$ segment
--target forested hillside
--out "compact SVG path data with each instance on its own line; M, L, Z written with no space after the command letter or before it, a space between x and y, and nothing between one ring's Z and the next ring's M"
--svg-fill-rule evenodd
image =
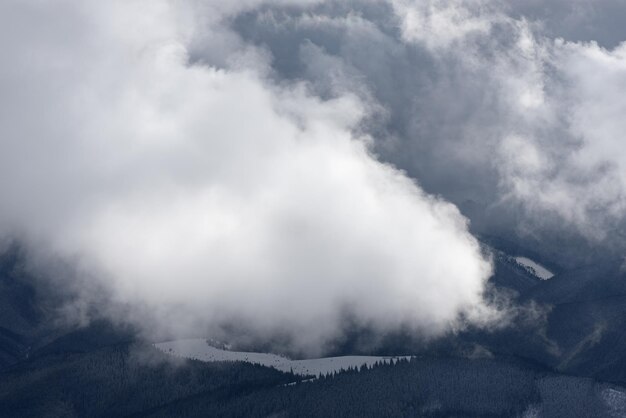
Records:
M263 388L273 387L295 381L295 376L272 369L241 363L234 364L218 363L209 364L188 360L175 361L150 346L124 344L106 347L84 353L66 353L48 354L34 358L10 369L0 375L0 417L40 417L44 416L91 417L107 417L139 414L192 397L223 397L230 399Z
M517 304L532 300L557 301L547 312L547 317L491 332L467 331L423 346L402 333L388 337L378 348L378 354L418 354L409 361L402 361L395 366L377 365L308 381L305 377L244 363L207 363L179 359L163 353L142 340L133 328L95 319L87 327L54 326L54 303L21 268L17 254L7 254L2 260L0 283L3 301L2 332L5 337L1 348L3 363L0 373L0 416L15 417L65 416L70 417L149 416L162 417L229 416L235 417L418 416L552 416L626 416L626 390L600 381L622 384L623 371L619 319L612 315L621 312L620 304L595 304L568 281L557 276L552 282L538 282L504 258L496 258L495 286L512 290ZM364 352L361 342L372 334L362 329L336 348L337 354ZM584 338L587 332L603 321L613 326L600 329L595 340ZM584 278L596 273L588 269L573 277L577 283L584 285ZM578 327L564 327L575 317L581 318ZM572 288L571 293L557 292L562 283ZM577 309L582 306L591 314L586 318ZM613 276L618 284L621 272L615 270Z
M153 417L199 417L212 416L235 417L317 417L340 416L349 417L446 416L520 416L537 412L545 416L580 417L623 416L626 412L626 390L589 379L559 375L515 359L508 360L443 358L415 358L392 365L378 364L371 368L364 367L310 381L305 378L263 367L242 363L208 363L172 358L147 345L123 344L105 347L85 353L67 353L45 354L15 366L0 375L0 416L15 417L65 416L72 417L148 416Z

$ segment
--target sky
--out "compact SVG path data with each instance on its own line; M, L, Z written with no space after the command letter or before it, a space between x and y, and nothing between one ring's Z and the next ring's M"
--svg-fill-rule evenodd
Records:
M587 246L623 255L626 161L622 137L626 131L626 50L623 0L523 2L484 0L267 0L188 0L74 1L7 0L0 5L0 92L0 238L22 244L35 271L79 295L67 312L84 321L95 303L109 317L138 325L154 335L227 334L233 331L263 340L279 339L292 350L320 355L345 334L347 322L385 333L404 328L427 339L468 327L490 327L506 321L508 314L488 297L487 281L494 271L491 256L479 240L491 233L530 247L556 265L572 267ZM549 249L566 238L571 248Z

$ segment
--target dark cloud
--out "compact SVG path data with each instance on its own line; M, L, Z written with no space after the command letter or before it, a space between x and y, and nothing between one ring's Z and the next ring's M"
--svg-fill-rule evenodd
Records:
M549 1L531 0L529 1L508 1L506 5L507 9L512 16L519 18L525 18L539 23L546 34L553 38L562 38L574 42L587 42L594 41L609 49L616 47L626 39L626 30L623 23L626 18L626 2L622 0L605 0L601 1L585 0L553 0Z

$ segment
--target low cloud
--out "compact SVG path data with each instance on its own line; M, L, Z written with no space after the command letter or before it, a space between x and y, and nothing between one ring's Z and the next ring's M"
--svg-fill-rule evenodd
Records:
M623 64L625 31L614 22L619 13L617 2L561 1L542 2L478 1L393 1L373 3L368 1L334 2L299 9L274 7L244 14L235 21L237 30L248 42L269 49L276 79L307 80L317 93L332 97L351 92L367 103L372 114L359 126L374 138L373 148L381 160L390 162L418 180L427 192L437 194L458 205L471 218L473 229L479 233L500 235L557 258L553 261L571 266L584 261L591 245L605 252L626 252L623 238L625 193L624 153L621 147L623 100L619 94L625 73ZM571 244L561 256L550 249L565 241Z
M345 317L382 332L409 328L423 336L436 336L468 324L489 325L504 315L483 298L492 267L457 207L471 218L473 232L505 236L562 265L575 265L594 252L625 252L626 158L622 143L626 65L623 28L614 22L619 1L607 1L600 7L585 0L519 3L507 1L302 0L81 2L66 0L52 6L34 1L9 1L0 5L1 45L6 64L0 68L0 194L0 235L17 239L27 246L40 269L50 271L50 260L61 260L75 271L80 297L73 312L85 310L102 288L119 315L158 333L219 332L234 326L266 338L280 337L298 350L318 352L340 336Z
M276 83L267 50L248 44L227 26L232 16L262 3L242 1L227 7L218 2L186 3L161 1L63 2L54 5L19 1L0 5L1 46L7 63L0 70L0 137L0 233L20 240L43 271L51 259L71 264L81 280L83 304L98 300L89 289L106 289L114 306L124 306L123 313L108 308L108 314L177 335L215 331L234 323L262 337L285 334L293 349L317 353L342 333L341 322L346 312L365 326L380 330L407 328L426 336L437 336L465 323L486 324L499 316L482 298L492 267L456 206L424 192L407 174L375 158L370 147L374 140L361 126L374 109L350 89L321 99L307 82ZM206 41L216 36L220 44Z

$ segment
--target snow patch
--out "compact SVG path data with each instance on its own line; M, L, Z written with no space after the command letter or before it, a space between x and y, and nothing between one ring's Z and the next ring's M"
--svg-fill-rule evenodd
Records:
M363 356L346 356L299 360L292 360L286 357L269 353L245 352L230 351L214 347L208 344L205 339L184 339L152 344L158 349L170 355L207 362L230 361L241 361L274 368L284 372L293 372L294 374L319 376L335 372L345 371L351 368L358 368L364 365L370 367L378 362L389 364L394 363L401 359L409 359L411 356L397 357Z
M539 278L543 280L547 280L553 277L555 275L543 266L526 257L518 256L514 258L517 263L523 267L532 274Z
M609 388L602 391L602 398L606 405L609 409L610 416L615 417L622 417L626 416L626 393L622 391L617 390Z

